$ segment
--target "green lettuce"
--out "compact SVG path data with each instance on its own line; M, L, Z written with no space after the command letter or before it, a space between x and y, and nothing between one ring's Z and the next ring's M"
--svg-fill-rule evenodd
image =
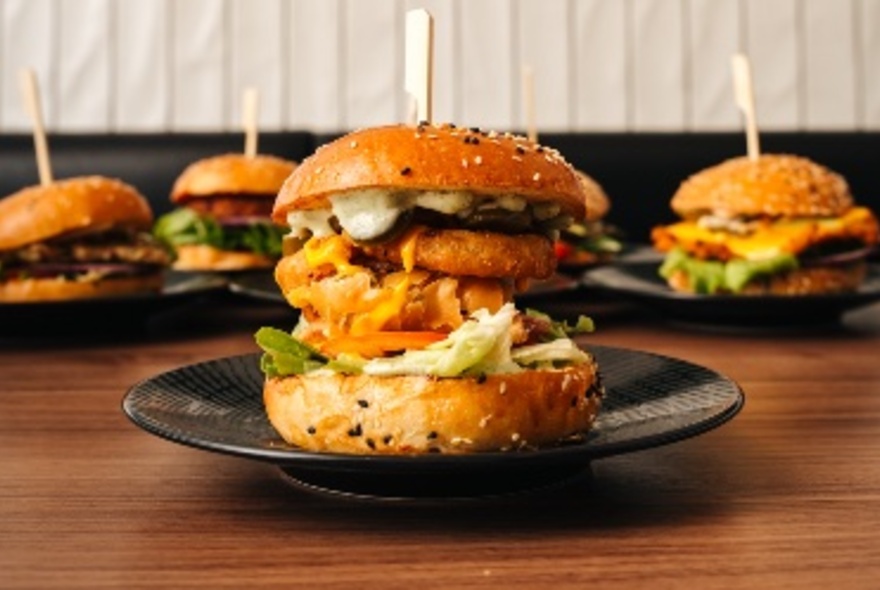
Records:
M155 237L172 247L184 245L207 245L218 249L237 251L248 251L271 257L280 257L282 253L282 238L285 230L269 222L255 222L239 227L224 227L211 217L203 216L188 208L179 208L160 217L154 226L153 233Z
M789 253L759 260L736 259L726 262L711 260L702 260L691 257L681 249L677 248L669 252L659 270L659 275L668 280L676 271L683 271L687 274L694 292L702 294L713 294L720 291L738 293L749 283L757 279L793 270L798 268L797 258Z
M261 357L260 368L267 377L285 376L305 373L322 368L327 364L328 360L316 350L285 332L274 328L264 327L258 330L255 335L256 344L265 352Z

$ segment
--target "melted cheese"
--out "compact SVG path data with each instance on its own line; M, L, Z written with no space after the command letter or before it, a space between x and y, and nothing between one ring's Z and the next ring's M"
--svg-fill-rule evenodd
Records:
M797 254L816 243L832 239L859 239L868 245L878 242L878 224L871 211L863 207L852 208L842 217L800 219L758 223L754 224L750 233L743 235L703 227L693 221L681 222L665 228L676 243L689 251L699 244L708 244L726 247L734 256L750 260L760 260L784 254Z
M326 238L308 240L304 246L304 251L307 264L312 268L316 268L326 264L332 265L338 274L350 275L363 269L359 266L350 264L351 246L342 236L334 235Z

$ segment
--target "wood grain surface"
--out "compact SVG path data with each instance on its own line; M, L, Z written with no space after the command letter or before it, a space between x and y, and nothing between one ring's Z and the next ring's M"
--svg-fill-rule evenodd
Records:
M854 312L840 326L756 332L681 327L641 311L607 302L597 306L589 293L576 294L552 312L586 310L599 324L591 342L663 353L704 365L738 380L747 395L746 407L733 421L707 434L668 446L597 461L591 478L554 490L491 501L410 504L351 501L308 493L287 485L272 466L188 448L151 436L132 425L119 408L128 386L159 372L196 361L255 351L251 335L259 325L290 326L293 317L284 309L226 296L154 317L144 328L108 334L92 329L62 336L0 340L0 587L5 588L534 588L877 588L880 572L880 304Z

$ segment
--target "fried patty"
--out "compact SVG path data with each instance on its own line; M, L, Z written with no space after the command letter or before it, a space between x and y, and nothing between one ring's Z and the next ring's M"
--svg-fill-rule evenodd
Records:
M219 220L231 217L270 217L272 211L275 195L248 195L237 194L233 195L218 195L201 198L191 198L185 201L185 206L202 215L209 215Z

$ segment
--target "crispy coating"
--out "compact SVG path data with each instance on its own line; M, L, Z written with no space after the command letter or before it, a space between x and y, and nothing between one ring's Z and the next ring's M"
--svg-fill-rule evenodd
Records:
M513 236L489 232L479 232L464 230L451 230L429 229L416 235L414 249L414 261L417 268L458 276L469 276L485 278L540 279L549 278L557 268L552 242L547 238L533 233ZM401 244L395 241L389 243L363 247L366 254L372 257L401 264Z
M273 195L239 195L222 195L193 199L186 202L186 206L203 215L210 215L217 219L241 216L270 217L274 201Z

